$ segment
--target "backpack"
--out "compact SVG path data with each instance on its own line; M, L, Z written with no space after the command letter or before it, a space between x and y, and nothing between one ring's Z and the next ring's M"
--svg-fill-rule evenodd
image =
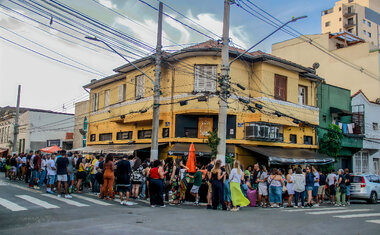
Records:
M82 163L83 157L80 157L79 159L78 157L75 168L78 170L80 166L81 161Z
M342 180L340 184L339 185L341 191L344 192L345 192L346 188L346 184L345 181L346 177L344 175L340 175L339 178L342 178Z

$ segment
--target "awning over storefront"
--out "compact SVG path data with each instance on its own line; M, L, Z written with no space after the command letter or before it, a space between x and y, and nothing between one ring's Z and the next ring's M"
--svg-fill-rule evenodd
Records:
M151 147L151 144L126 144L124 145L98 145L88 146L81 148L70 150L72 152L89 153L94 154L98 153L99 155L100 153L105 154L111 153L116 154L120 154L133 155L135 151Z
M262 155L268 158L269 164L325 164L334 163L335 159L324 154L319 153L312 150L304 149L293 149L289 148L271 147L259 147L244 145L240 146L244 148Z
M189 148L191 143L175 143L170 150L169 149L168 155L175 156L187 156L189 152ZM210 157L211 155L211 148L206 144L194 143L195 152L196 156L201 156ZM235 154L235 146L233 145L227 145L226 150L227 154L230 156L234 156Z
M0 148L0 154L8 151L8 149L2 148Z

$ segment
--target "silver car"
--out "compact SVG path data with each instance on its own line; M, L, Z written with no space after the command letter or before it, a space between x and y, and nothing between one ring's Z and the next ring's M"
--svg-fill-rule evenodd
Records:
M361 175L355 175L351 176L351 199L363 199L368 201L368 203L373 203L371 204L377 203L377 200L380 199L380 176L376 175L371 175L363 174Z

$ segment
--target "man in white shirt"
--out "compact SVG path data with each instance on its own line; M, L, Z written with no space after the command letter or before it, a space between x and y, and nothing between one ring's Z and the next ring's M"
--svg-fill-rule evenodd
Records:
M55 157L54 153L47 162L47 173L48 177L47 186L47 193L49 193L54 194L53 189L54 189L56 174Z
M335 174L335 170L333 169L329 175L328 173L327 179L327 183L329 187L330 197L330 203L333 204L335 203L336 197L336 191L337 175Z

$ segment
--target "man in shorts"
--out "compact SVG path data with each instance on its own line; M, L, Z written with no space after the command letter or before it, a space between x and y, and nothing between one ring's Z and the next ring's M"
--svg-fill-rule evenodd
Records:
M57 172L57 179L58 183L57 190L58 197L61 197L61 184L63 181L65 192L65 198L68 199L72 198L70 194L69 196L68 189L68 185L67 183L68 179L68 175L70 175L70 174L68 169L69 161L67 158L66 151L62 150L60 153L61 157L60 157L56 160Z
M213 169L216 159L216 157L212 157L209 166L207 168L207 182L208 186L207 203L207 209L212 209L212 185L210 181L211 179L211 170Z
M131 168L130 163L128 160L128 156L124 154L122 160L118 161L116 164L116 172L117 176L116 181L116 190L119 194L121 203L119 204L124 205L132 205L129 201L129 197L131 181L130 180ZM123 200L123 194L125 194L125 200ZM102 161L102 156L98 161Z
M53 154L48 158L47 165L47 187L46 192L52 194L54 194L53 190L54 190L55 181L56 177L56 170L55 159L55 155Z
M201 186L202 178L202 174L200 170L200 166L198 164L196 167L196 173L192 176L189 177L194 178L194 182L190 192L195 198L195 205L199 205L199 194L198 194L200 186Z
M267 181L268 175L266 171L266 167L261 165L260 170L257 176L258 189L259 193L258 202L259 200L259 206L266 207L267 207L268 199L268 190ZM264 198L265 204L262 200L264 196Z
M319 174L320 178L319 181L319 185L320 185L318 189L318 199L317 203L322 203L323 205L325 196L326 182L326 176L321 172L323 171L319 170Z

